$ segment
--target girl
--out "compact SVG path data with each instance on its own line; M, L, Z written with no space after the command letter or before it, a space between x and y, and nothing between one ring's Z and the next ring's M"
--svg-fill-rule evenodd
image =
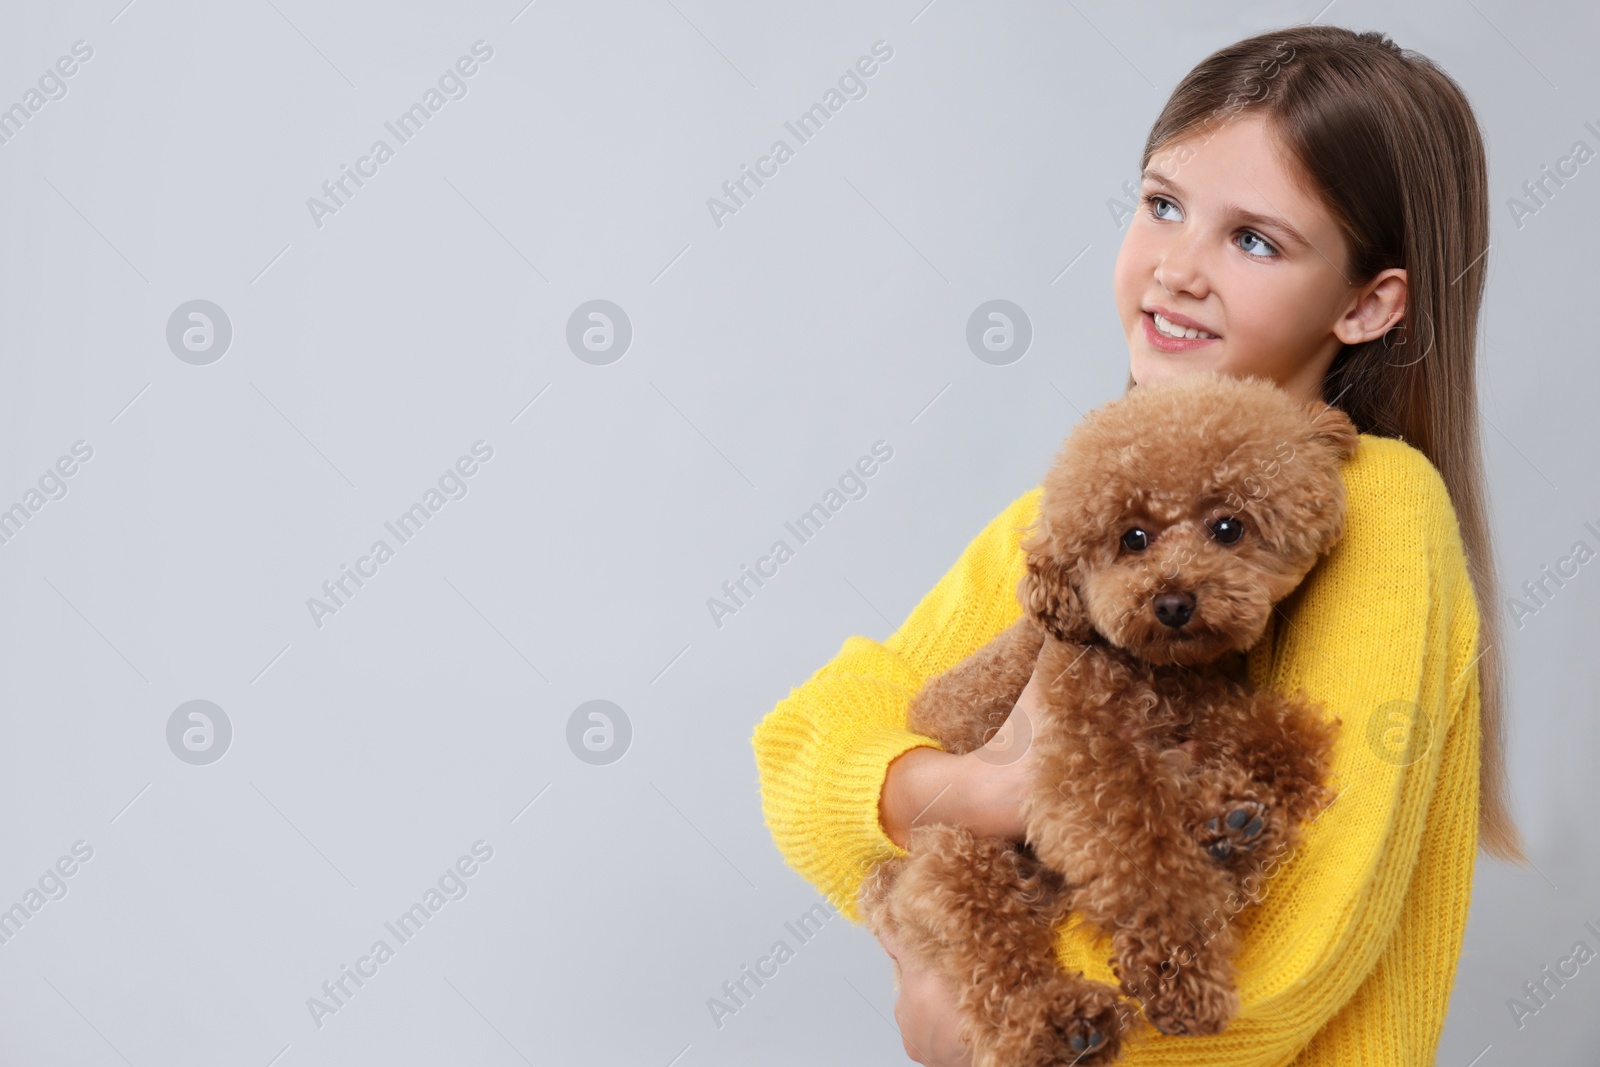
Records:
M1467 916L1477 844L1499 859L1527 862L1505 802L1500 631L1494 578L1478 438L1473 351L1488 245L1485 153L1474 115L1458 85L1422 55L1402 50L1384 35L1311 25L1264 33L1215 52L1179 83L1146 140L1141 198L1116 261L1113 289L1131 360L1128 385L1202 368L1269 378L1294 395L1339 405L1363 433L1346 467L1347 534L1286 602L1248 658L1253 682L1285 692L1300 690L1343 721L1333 763L1338 799L1307 828L1302 846L1271 873L1260 905L1220 920L1241 922L1240 1012L1221 1035L1169 1037L1144 1026L1124 1051L1125 1064L1432 1064ZM1022 737L1033 684L988 748L959 757L905 728L907 705L921 683L975 651L1019 616L1020 538L1037 511L1037 486L994 519L885 643L850 636L837 656L765 716L753 735L766 820L784 857L857 923L856 891L874 863L903 851L912 823L950 822L1021 841L1019 807L1032 767ZM926 961L904 958L889 944L900 983L895 1013L909 1057L930 1067L971 1063L958 1031L957 990ZM1113 985L1108 938L1070 918L1057 933L1061 965Z

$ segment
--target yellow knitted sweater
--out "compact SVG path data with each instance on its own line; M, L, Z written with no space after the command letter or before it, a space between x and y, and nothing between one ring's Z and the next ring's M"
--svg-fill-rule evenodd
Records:
M1123 1056L1125 1065L1431 1065L1442 1028L1469 907L1476 849L1479 782L1478 612L1453 507L1440 474L1419 450L1396 439L1364 434L1341 470L1349 504L1345 535L1280 609L1247 660L1253 684L1288 694L1298 689L1343 721L1333 758L1336 801L1305 829L1301 845L1268 877L1264 902L1233 917L1243 937L1237 963L1241 1010L1222 1034L1206 1037L1165 1036L1145 1026ZM996 515L886 642L851 635L835 657L765 715L752 736L766 822L785 860L857 925L856 890L875 862L904 852L882 831L878 805L889 762L909 748L939 744L906 728L908 702L924 681L980 648L1021 614L1015 591L1024 569L1020 535L1038 511L1038 485ZM1072 915L1056 931L1062 966L1112 984L1110 940Z

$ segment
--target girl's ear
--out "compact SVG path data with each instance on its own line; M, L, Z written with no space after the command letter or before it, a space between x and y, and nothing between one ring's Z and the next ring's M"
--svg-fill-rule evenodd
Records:
M1312 421L1311 434L1313 440L1320 441L1330 446L1339 459L1345 460L1354 455L1359 444L1359 431L1345 412L1320 400L1315 400L1306 405L1306 410Z
M1024 609L1049 633L1060 641L1075 644L1087 644L1093 639L1094 631L1084 610L1071 573L1055 559L1029 555L1027 569L1018 586L1018 598Z

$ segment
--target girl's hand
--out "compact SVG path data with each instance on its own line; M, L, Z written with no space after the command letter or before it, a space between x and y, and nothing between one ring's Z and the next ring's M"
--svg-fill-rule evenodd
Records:
M1025 828L1020 809L1036 766L1032 743L1040 687L1035 674L995 736L982 748L957 757L933 748L910 749L891 763L880 803L880 817L887 834L903 848L912 824L943 822L966 826L976 834L1023 840ZM941 972L904 952L896 939L889 935L879 939L895 963L898 993L894 1014L908 1058L927 1067L972 1067L972 1054L959 1037L958 989Z
M1033 724L1037 719L1040 684L1036 674L1029 682L1002 726L985 746L957 758L967 762L964 776L968 783L968 802L962 823L979 836L998 836L1021 842L1025 837L1025 825L1021 813L1022 800L1031 787L1037 763L1033 749Z
M905 1053L913 1062L929 1067L972 1067L972 1054L960 1038L956 988L945 976L913 957L906 955L893 937L885 937L880 941L895 963L898 994L894 1009L895 1022L901 1034Z
M908 847L909 830L915 825L939 823L964 826L977 835L1001 837L1020 842L1025 839L1025 826L1021 814L1021 802L1030 787L1036 765L1032 743L1040 687L1035 674L995 736L984 747L958 756L928 746L908 750L890 763L880 798L880 821L888 837L903 849Z

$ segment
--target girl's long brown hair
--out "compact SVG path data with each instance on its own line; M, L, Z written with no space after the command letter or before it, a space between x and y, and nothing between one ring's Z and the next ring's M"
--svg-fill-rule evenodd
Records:
M1475 346L1489 241L1485 150L1474 113L1458 84L1421 53L1402 49L1383 33L1305 24L1263 33L1215 51L1182 79L1152 127L1141 160L1141 171L1160 147L1254 111L1266 119L1341 228L1351 251L1344 277L1357 287L1388 267L1406 270L1408 291L1403 321L1379 339L1342 347L1323 380L1323 399L1345 410L1361 432L1399 438L1423 452L1442 475L1458 518L1479 611L1480 769L1479 841L1486 852L1502 860L1528 862L1508 808L1504 744L1504 683L1498 584L1493 564L1476 403Z

